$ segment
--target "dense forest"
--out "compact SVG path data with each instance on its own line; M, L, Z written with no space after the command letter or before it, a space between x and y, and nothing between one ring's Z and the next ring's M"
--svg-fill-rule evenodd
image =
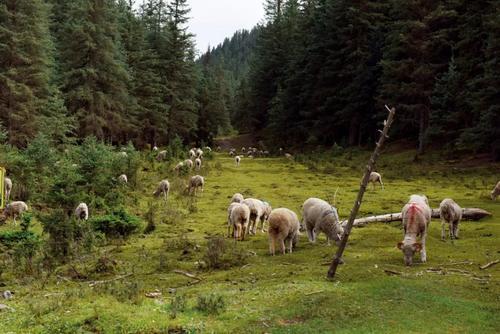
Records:
M251 49L252 53L248 75L241 79L237 104L232 111L233 124L240 132L259 131L268 139L282 145L358 145L373 142L378 126L385 116L384 103L397 106L398 112L392 138L414 141L418 154L433 144L451 151L489 151L500 159L500 96L498 92L500 73L499 59L500 43L500 5L498 1L415 1L269 0L265 2L266 20L259 30L255 48ZM211 54L227 60L227 55L218 51Z
M500 137L499 53L500 49L500 4L496 1L417 1L265 0L266 19L251 31L240 31L200 57L196 53L192 35L189 31L189 0L149 0L135 3L131 0L5 0L0 6L0 121L8 136L9 143L22 147L38 134L43 133L57 141L94 136L108 143L119 144L131 141L138 147L169 144L177 136L185 143L210 143L215 136L231 133L234 127L241 133L257 133L269 141L282 145L351 146L374 142L377 127L386 115L382 104L396 105L399 111L392 138L414 142L419 154L435 142L451 151L490 151L499 159Z

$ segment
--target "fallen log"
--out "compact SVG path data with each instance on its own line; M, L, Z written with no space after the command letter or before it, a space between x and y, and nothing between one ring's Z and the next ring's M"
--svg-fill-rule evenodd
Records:
M383 222L385 223L397 221L402 221L402 215L400 211L396 213L392 213L379 215L355 219L353 226L363 226L370 223L377 222ZM462 220L468 220L477 221L481 219L492 215L491 213L485 210L478 208L463 208L462 215ZM439 209L432 209L432 218L440 218ZM342 223L343 227L348 223L345 219Z
M483 270L488 268L496 264L500 263L500 260L497 260L490 262L482 266L480 266L480 269Z

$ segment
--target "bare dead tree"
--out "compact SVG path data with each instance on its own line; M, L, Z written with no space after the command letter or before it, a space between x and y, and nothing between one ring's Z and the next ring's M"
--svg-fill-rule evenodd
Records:
M369 181L370 175L374 168L376 161L378 158L382 147L385 141L388 136L388 132L393 122L395 114L395 108L389 108L386 104L385 108L389 111L388 119L384 121L384 126L383 130L378 130L381 134L374 151L370 159L360 186L360 190L359 191L347 224L344 230L344 234L340 244L330 266L327 276L330 279L334 279L336 271L341 259L346 246L356 217L360 208L367 185Z

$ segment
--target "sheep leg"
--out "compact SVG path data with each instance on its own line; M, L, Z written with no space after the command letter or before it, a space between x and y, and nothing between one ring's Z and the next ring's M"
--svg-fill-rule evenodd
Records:
M283 238L281 238L280 242L280 246L282 254L285 255L286 253L286 251L285 242Z
M379 181L381 185L383 191L384 187L383 183L380 177Z
M422 241L421 258L421 262L424 263L425 263L427 259L426 256L426 236L427 232L424 232L422 236L421 243Z
M275 254L275 236L273 235L268 236L270 237L270 255L274 256Z
M247 226L246 224L243 224L242 229L241 237L241 241L244 241L246 232Z
M442 220L441 228L442 226L441 233L441 240L444 241L445 239L445 224L446 224L444 220Z
M453 226L454 238L457 239L458 239L459 223L457 220L456 222L454 222Z
M289 253L292 253L293 243L293 238L289 238Z

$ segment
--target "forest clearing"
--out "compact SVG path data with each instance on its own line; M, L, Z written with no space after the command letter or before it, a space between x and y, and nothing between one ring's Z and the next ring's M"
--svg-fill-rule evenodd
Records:
M227 207L234 192L241 192L244 196L265 199L275 208L286 207L300 214L301 203L310 196L332 200L337 187L336 203L341 219L346 218L357 193L364 160L368 157L367 152L360 151L321 161L305 159L303 164L281 158L243 159L239 168L235 167L234 159L226 153L218 153L210 160L206 160L201 172L206 180L204 192L195 197L181 195L188 176L175 177L163 163L142 161L143 170L137 174L136 186L128 185L123 191L128 212L143 217L156 184L167 172L173 186L166 206L161 198L154 200L157 229L149 234L136 234L125 240L110 240L92 253L76 258L69 264L58 266L49 278L23 276L21 268L6 266L1 280L15 295L7 304L16 311L0 313L3 333L244 333L354 332L417 332L432 323L431 332L468 332L497 333L500 327L498 319L500 265L480 271L479 266L498 259L498 244L500 207L489 198L490 187L499 169L497 163L488 167L454 167L450 165L421 162L425 169L408 163L412 153L406 152L383 154L377 168L383 172L385 189L368 187L360 212L362 216L399 211L412 193L426 194L432 207L438 206L441 199L451 196L463 207L482 207L494 215L477 222L462 221L459 240L440 241L440 219L432 219L428 238L428 263L422 264L416 259L413 267L405 267L396 244L402 238L401 222L375 223L354 229L336 280L326 281L326 272L336 247L327 245L323 234L314 245L303 232L297 247L292 254L268 256L268 235L261 232L237 243L226 237ZM223 305L211 312L197 309L200 296L220 297ZM225 250L214 260L207 247L214 253L219 246ZM17 229L9 223L1 227L1 232ZM209 259L214 261L213 268L207 268ZM33 228L37 233L42 229L36 223Z

